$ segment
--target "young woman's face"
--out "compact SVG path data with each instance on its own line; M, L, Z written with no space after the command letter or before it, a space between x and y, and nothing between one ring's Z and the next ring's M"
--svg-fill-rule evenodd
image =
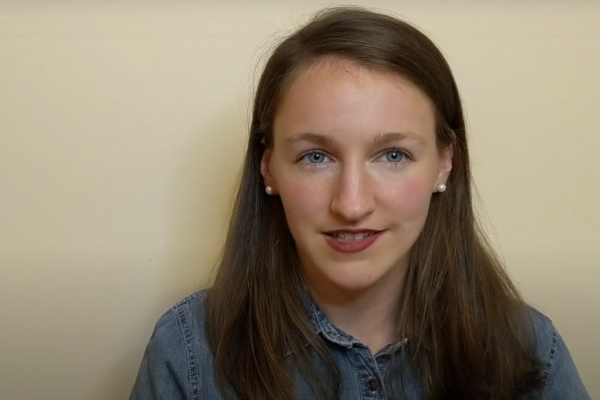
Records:
M261 169L266 185L272 186L273 194L281 197L289 227L295 240L302 268L310 285L340 291L362 291L378 283L401 275L406 266L410 250L423 228L428 212L431 197L439 183L445 183L451 168L452 149L440 150L436 144L434 111L428 98L415 86L398 75L374 72L347 61L326 60L308 67L297 76L283 96L274 123L274 146L264 153Z

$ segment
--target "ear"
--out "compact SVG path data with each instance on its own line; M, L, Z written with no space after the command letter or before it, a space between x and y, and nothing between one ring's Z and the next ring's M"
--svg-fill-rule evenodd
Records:
M261 174L263 178L265 186L269 186L273 189L273 193L277 192L275 181L271 172L271 167L272 149L266 147L261 158L260 168Z
M453 155L454 153L452 144L439 149L439 159L440 159L438 176L437 180L436 185L441 183L446 184L453 165Z

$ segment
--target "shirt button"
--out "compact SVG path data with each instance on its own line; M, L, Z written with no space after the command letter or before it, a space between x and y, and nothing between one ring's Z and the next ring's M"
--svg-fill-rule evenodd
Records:
M374 378L369 379L367 383L367 386L369 390L373 392L378 390L380 385L379 381L378 379L373 377Z

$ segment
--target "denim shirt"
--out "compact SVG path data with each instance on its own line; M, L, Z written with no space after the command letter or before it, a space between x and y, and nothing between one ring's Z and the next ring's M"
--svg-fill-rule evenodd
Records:
M159 319L147 347L129 400L223 400L218 388L215 375L215 362L205 334L204 319L206 292L200 291L179 302ZM415 372L401 350L406 341L390 345L373 355L365 345L333 326L313 302L310 320L317 333L325 338L341 373L340 399L372 400L395 399L420 400L424 398ZM581 380L565 343L549 319L533 309L532 313L537 339L537 355L542 360L544 383L543 397L531 395L522 399L569 400L590 400L589 396ZM313 399L308 384L300 377L296 377L296 389L301 399ZM396 374L390 374L390 358L401 365L393 370L402 372L402 380Z

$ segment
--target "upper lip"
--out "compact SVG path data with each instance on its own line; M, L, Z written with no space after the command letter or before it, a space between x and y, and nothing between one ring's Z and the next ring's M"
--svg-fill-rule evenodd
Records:
M363 229L346 229L332 230L326 231L323 233L328 234L342 234L346 233L350 234L367 233L377 233L383 231L381 230L369 229L365 228Z

